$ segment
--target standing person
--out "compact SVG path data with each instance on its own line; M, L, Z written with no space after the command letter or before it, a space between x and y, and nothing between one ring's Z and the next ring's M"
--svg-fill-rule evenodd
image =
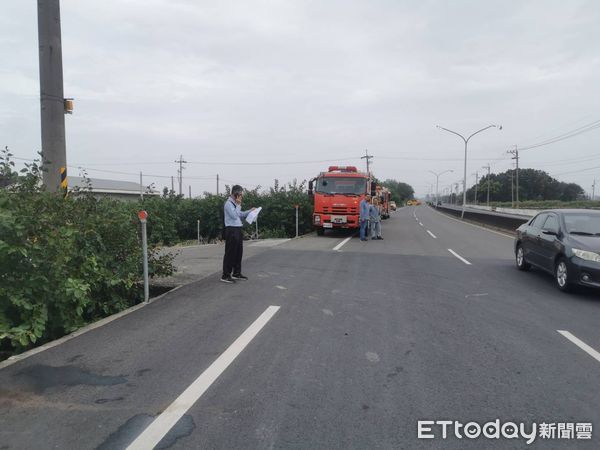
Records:
M248 277L244 276L241 271L241 265L243 252L242 219L246 218L250 211L256 208L246 211L242 211L241 206L243 195L243 188L239 185L233 185L230 196L226 201L224 205L224 219L225 231L224 235L225 241L225 252L223 260L223 271L221 281L227 283L232 283L236 280L248 280Z
M371 197L368 193L363 200L359 203L360 211L359 219L360 221L360 241L367 241L366 234L369 216L370 201Z
M383 240L381 233L381 215L380 211L379 202L377 198L375 198L370 206L369 211L369 215L371 234L371 240Z

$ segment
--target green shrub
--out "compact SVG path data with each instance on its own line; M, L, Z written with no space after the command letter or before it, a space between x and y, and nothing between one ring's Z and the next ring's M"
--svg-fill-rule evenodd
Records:
M142 261L139 225L134 206L108 199L98 200L84 192L63 199L61 195L48 193L39 188L41 172L37 163L29 165L11 186L0 190L0 347L18 352L69 333L90 322L122 310L140 301L144 292L141 285ZM149 265L151 275L169 275L173 269L171 255L159 256L151 249ZM0 157L0 166L6 170L10 155L5 151Z

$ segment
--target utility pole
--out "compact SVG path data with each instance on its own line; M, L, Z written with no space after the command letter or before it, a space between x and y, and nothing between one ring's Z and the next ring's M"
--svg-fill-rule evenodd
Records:
M373 157L373 156L368 154L368 149L366 149L365 152L365 156L361 157L361 159L366 159L367 173L368 174L370 175L370 161Z
M519 157L518 148L516 144L514 150L509 150L508 153L514 155L511 159L517 160L516 161L516 207L518 210L519 206Z
M191 189L191 185L187 186L189 187L189 197L191 200L192 196Z
M65 103L63 87L62 51L61 36L60 9L59 0L37 0L38 20L40 91L41 125L42 163L44 168L43 177L43 183L48 192L57 192L67 187L65 127Z
M141 171L140 174L140 196L142 201L143 199L143 190L144 192L143 183L143 175Z
M487 207L489 207L490 195L490 174L491 168L489 164L487 166L483 166L484 169L487 169L488 173L487 178L487 202L486 200Z
M592 185L592 201L596 200L595 199L595 191L596 179L594 179L594 181Z
M183 164L188 162L184 160L181 154L179 160L175 160L176 163L179 163L178 175L179 177L179 196L182 196L182 172L184 168Z
M511 208L514 208L514 171L515 170L511 171Z
M219 195L219 174L217 174L216 177L216 194Z
M171 176L171 190L174 194L175 191L174 190L174 178L175 177Z
M475 197L474 204L477 205L477 201L478 185L478 174L477 170L474 174L476 178L475 189Z

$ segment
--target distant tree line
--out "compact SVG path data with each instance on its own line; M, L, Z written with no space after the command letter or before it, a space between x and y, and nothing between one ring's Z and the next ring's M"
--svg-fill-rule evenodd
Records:
M399 204L403 203L410 199L414 198L414 189L409 184L391 179L387 179L379 184L383 186L388 188L391 192L391 196L392 200Z
M585 193L584 189L578 184L561 182L552 177L545 171L533 169L519 169L519 201L538 201L549 200L572 201L583 199ZM490 202L510 202L512 198L516 198L516 180L515 171L511 169L499 174L489 174ZM488 176L486 175L479 180L477 188L477 203L485 203L487 199ZM467 200L470 204L475 199L475 185L467 190Z

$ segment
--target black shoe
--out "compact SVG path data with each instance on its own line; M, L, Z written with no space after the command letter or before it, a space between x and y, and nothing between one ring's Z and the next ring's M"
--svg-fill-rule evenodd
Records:
M376 238L378 239L376 240L382 240L384 239L380 236Z
M230 277L234 280L242 280L247 281L248 279L248 277L247 277L242 274L235 274Z
M225 275L221 277L220 281L226 283L235 283L234 279L229 275L225 276Z
M370 238L373 240L377 240L377 238L375 237Z

